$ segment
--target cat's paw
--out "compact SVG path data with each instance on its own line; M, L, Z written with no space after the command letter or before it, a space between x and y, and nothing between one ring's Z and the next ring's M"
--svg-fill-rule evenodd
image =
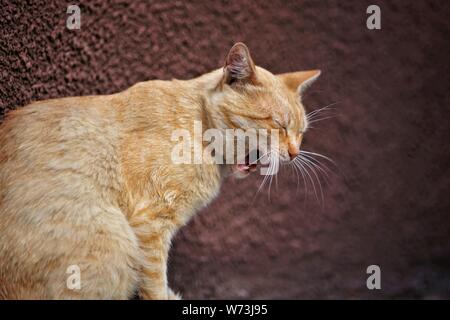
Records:
M168 292L168 299L171 300L181 300L182 298L180 294L176 293L171 289L169 287Z

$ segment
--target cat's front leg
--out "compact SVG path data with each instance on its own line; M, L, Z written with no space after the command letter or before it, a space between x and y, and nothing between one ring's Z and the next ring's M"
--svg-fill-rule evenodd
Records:
M141 298L148 300L161 300L174 299L175 295L168 287L167 280L167 262L168 252L170 245L171 232L167 227L166 221L143 215L130 220L130 224L134 229L139 241L142 252L143 258L141 269L141 282L139 292Z

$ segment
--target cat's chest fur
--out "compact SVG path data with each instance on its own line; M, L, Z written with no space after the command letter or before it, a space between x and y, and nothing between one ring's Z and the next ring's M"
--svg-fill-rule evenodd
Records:
M121 125L122 138L118 149L121 156L121 167L120 171L123 175L127 193L131 198L132 207L128 210L134 215L142 211L148 211L153 218L164 217L169 217L174 226L179 226L187 222L192 215L213 200L218 194L222 180L224 167L213 163L212 159L202 159L202 163L192 163L180 164L173 160L173 150L176 143L173 138L173 133L177 130L184 130L190 138L192 145L197 144L202 148L202 137L195 134L193 126L195 122L205 123L201 108L197 97L179 93L184 90L179 90L177 95L168 95L174 90L163 83L149 87L144 83L130 89L128 98L119 100L127 100L125 115L122 119L119 110L118 118ZM154 105L150 108L137 108L142 105Z
M199 165L171 165L155 168L150 173L147 188L134 207L133 212L134 215L143 210L150 214L149 219L156 219L163 218L168 224L168 226L175 229L187 223L193 215L207 205L218 195L222 181L222 167L215 165L197 164Z

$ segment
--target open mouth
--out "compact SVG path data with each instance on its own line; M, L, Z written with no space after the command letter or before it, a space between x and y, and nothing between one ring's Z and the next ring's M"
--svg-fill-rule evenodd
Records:
M251 152L246 154L244 163L235 165L235 170L239 172L244 174L248 174L252 172L255 172L260 164L260 150L256 149L251 151Z

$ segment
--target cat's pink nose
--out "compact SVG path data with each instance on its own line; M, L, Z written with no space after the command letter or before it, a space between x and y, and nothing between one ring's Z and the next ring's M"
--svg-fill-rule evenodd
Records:
M290 160L294 160L298 155L299 154L299 150L298 149L296 150L290 150L288 151L290 158Z

